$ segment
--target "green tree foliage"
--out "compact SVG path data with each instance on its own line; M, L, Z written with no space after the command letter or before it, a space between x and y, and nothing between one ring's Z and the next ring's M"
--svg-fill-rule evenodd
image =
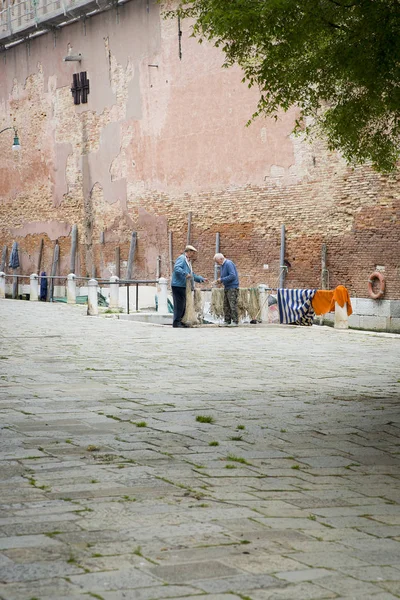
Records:
M193 35L210 41L222 49L225 54L224 66L228 67L237 62L244 71L244 80L250 86L259 86L260 98L255 114L276 115L279 109L286 110L295 104L299 107L301 117L296 125L311 134L316 131L324 136L330 149L337 150L351 163L370 163L381 172L395 169L400 151L400 0L180 0L178 8L168 14L193 19Z

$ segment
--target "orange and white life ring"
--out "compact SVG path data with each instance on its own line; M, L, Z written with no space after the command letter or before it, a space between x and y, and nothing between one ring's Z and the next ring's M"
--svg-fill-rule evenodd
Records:
M368 288L369 296L373 299L380 299L384 295L385 287L385 280L383 276L380 272L377 271L372 273L369 277L368 282ZM378 280L380 284L380 289L375 293L373 290L373 285L376 279L377 280Z

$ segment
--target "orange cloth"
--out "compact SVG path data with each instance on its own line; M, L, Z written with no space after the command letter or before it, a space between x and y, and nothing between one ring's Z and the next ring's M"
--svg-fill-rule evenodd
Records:
M316 315L321 315L335 310L335 301L342 307L347 303L347 314L349 315L353 314L350 297L347 288L341 285L332 290L317 290L312 300L312 305Z
M330 312L333 299L334 292L331 290L317 290L312 300L312 304L314 311L316 315L322 315Z
M347 303L347 313L349 317L352 313L352 307L350 298L349 293L346 287L340 285L335 288L333 294L333 298L332 303L331 310L334 310L334 303L337 302L342 308Z

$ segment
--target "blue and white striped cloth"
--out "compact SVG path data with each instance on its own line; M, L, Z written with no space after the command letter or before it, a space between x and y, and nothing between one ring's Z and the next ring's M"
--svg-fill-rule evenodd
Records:
M312 305L312 300L317 290L315 289L287 289L281 288L277 290L277 297L279 312L280 323L303 325L312 326L314 315L314 311Z

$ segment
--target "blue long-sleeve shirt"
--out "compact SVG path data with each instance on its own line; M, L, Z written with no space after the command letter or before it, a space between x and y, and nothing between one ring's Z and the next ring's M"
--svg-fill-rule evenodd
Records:
M171 286L178 287L186 287L186 276L191 273L195 282L203 282L204 278L191 272L190 268L186 260L186 255L182 253L177 259L175 263L172 277Z
M224 263L221 265L220 272L220 279L225 289L234 289L239 287L239 279L237 270L235 265L230 259L225 259Z

